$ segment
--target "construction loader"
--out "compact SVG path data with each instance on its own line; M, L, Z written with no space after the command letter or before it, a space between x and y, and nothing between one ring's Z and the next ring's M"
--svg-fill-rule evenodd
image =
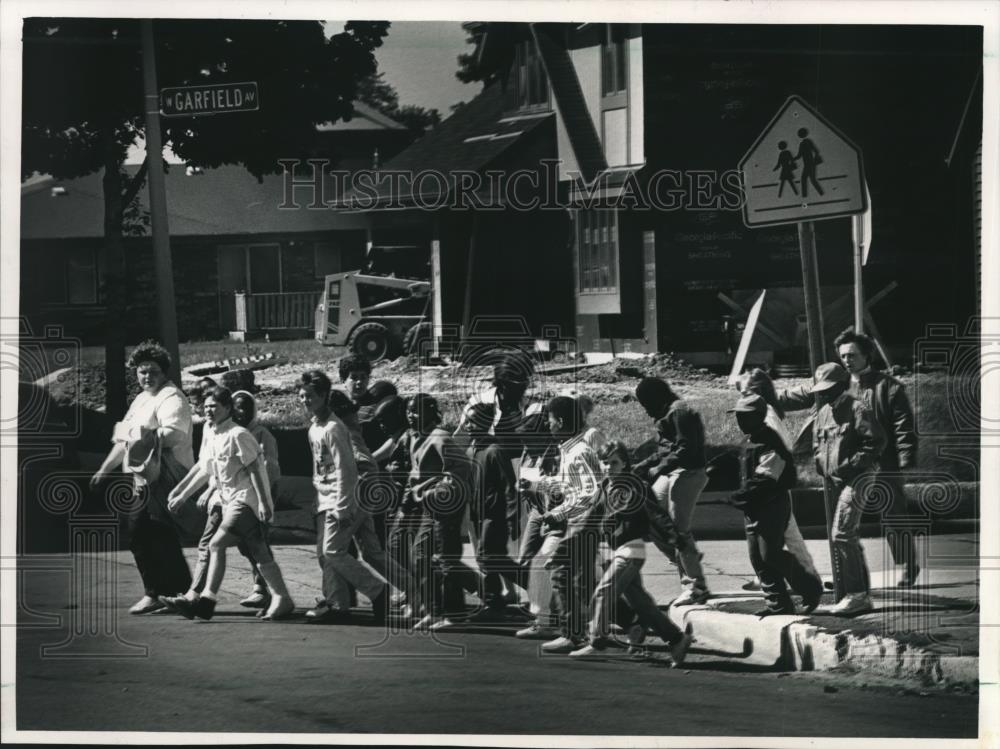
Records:
M431 285L429 281L365 274L361 271L349 271L326 276L323 291L315 313L315 339L325 345L344 346L374 362L418 351L421 340L430 337L431 327L428 319Z

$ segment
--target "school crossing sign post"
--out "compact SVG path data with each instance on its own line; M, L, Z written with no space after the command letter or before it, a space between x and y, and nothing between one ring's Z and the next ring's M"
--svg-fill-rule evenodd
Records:
M827 359L813 221L852 216L863 213L869 207L861 152L849 139L798 96L790 96L739 163L744 192L744 222L749 228L794 223L798 226L810 364L813 371ZM833 501L830 483L824 479L824 499L836 596L839 601L844 595L842 576L832 542ZM856 272L855 295L861 299L861 274Z

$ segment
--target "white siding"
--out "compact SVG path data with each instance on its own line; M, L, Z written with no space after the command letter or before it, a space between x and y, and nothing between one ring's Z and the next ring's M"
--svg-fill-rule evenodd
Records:
M633 165L645 163L644 144L643 52L642 36L629 39L628 53L627 57L628 63L629 139L628 162Z
M603 142L606 159L609 167L624 166L628 164L629 149L628 144L628 113L626 108L607 110L603 111Z

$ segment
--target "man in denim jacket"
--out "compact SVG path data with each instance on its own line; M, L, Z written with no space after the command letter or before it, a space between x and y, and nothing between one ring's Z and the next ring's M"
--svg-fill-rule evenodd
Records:
M840 570L845 592L844 597L831 607L825 607L816 611L845 617L872 611L869 571L865 559L859 532L863 508L858 489L862 477L878 472L878 460L886 445L885 434L868 409L848 392L850 381L849 373L839 364L827 363L817 369L813 388L818 408L813 429L813 448L818 474L830 480L837 499L832 528L834 564Z

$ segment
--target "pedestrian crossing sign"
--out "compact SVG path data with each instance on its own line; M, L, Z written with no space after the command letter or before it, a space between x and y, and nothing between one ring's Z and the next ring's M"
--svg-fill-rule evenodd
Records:
M830 123L798 96L790 96L741 161L739 166L744 190L744 223L749 227L828 219L861 213L868 208L861 151Z

